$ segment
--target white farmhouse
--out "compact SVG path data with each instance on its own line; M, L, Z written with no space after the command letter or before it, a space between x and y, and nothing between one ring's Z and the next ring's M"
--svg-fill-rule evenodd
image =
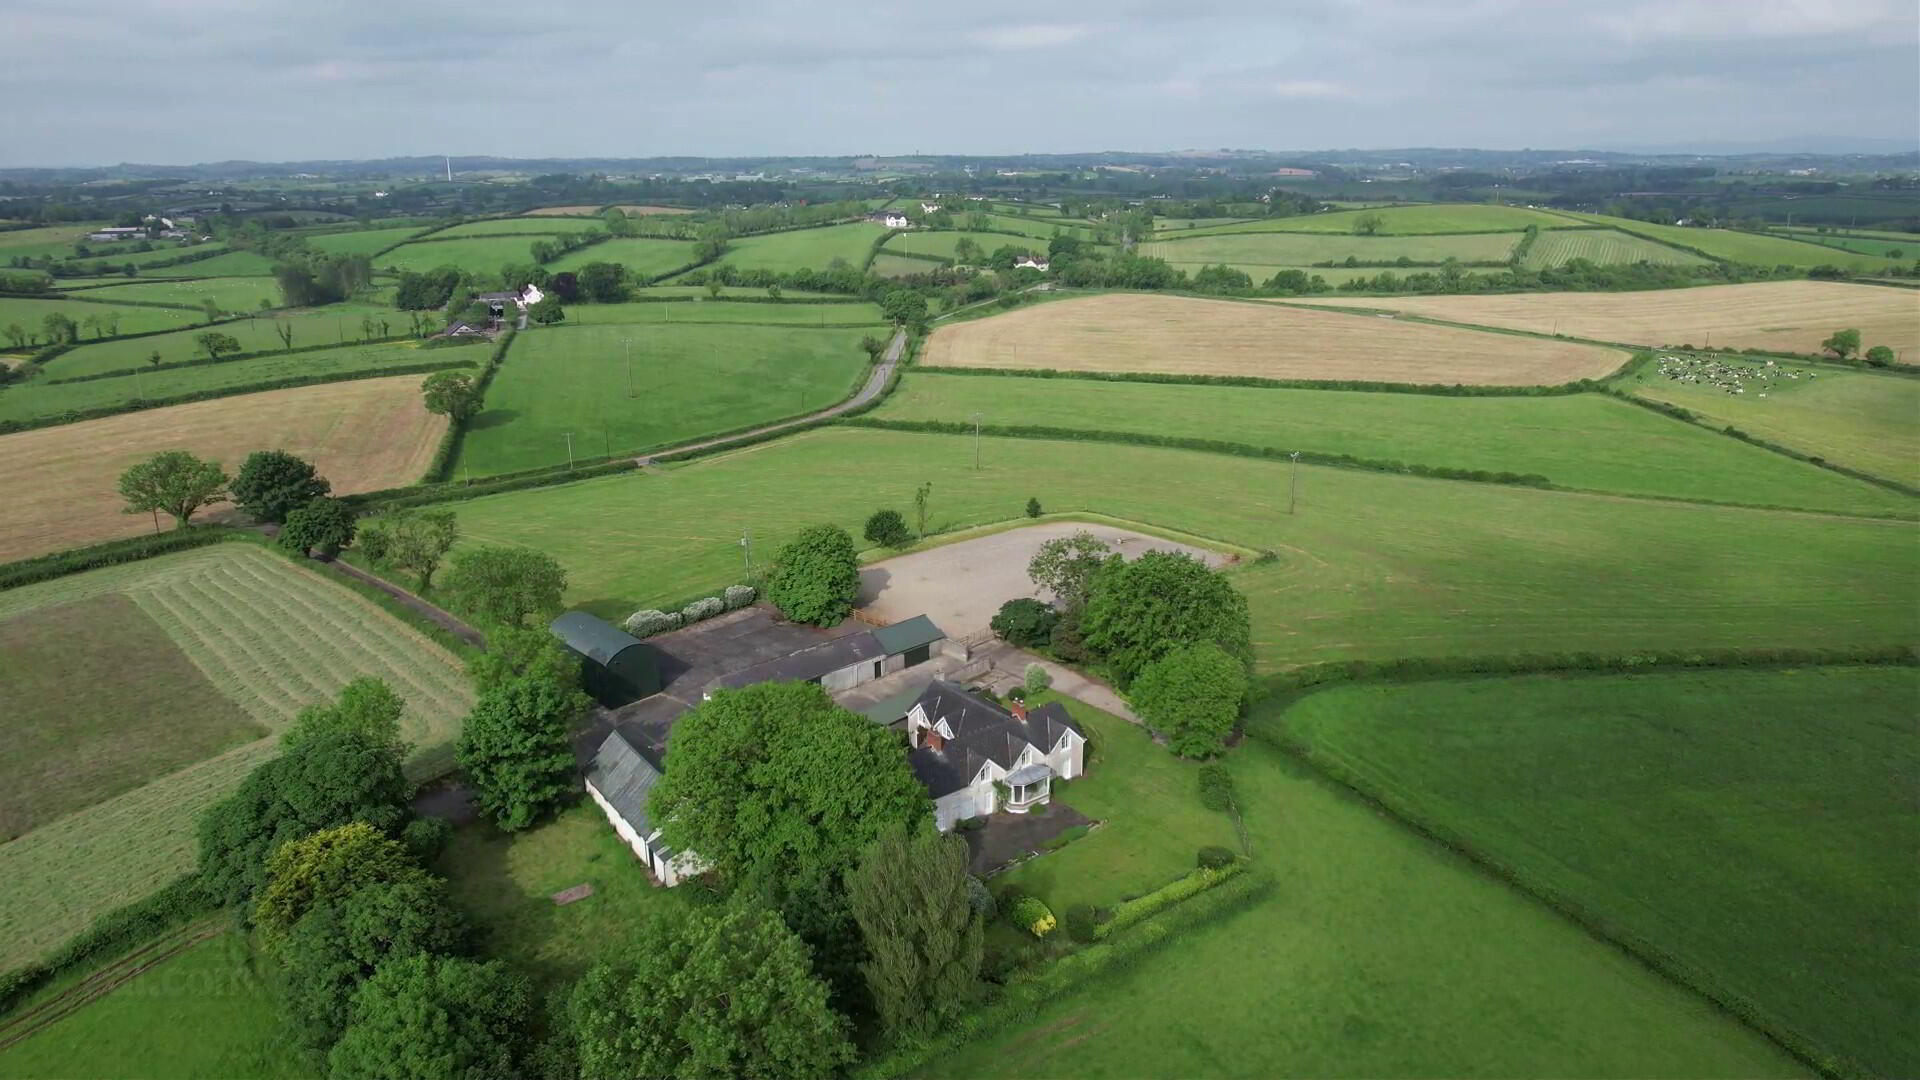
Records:
M1050 268L1050 262L1046 256L1022 255L1016 261L1014 265L1016 269L1021 268L1030 268L1045 272Z
M934 680L908 711L905 722L909 741L908 765L933 798L936 828L946 832L961 820L990 815L1000 808L1017 814L1049 801L1053 779L1069 780L1083 774L1086 739L1064 707L1054 702L1029 710L1015 703L1009 712L944 680Z
M660 831L647 816L647 797L664 774L617 730L610 733L595 754L585 777L587 792L621 837L661 884L670 887L705 870L705 864L692 852L674 852L663 843Z

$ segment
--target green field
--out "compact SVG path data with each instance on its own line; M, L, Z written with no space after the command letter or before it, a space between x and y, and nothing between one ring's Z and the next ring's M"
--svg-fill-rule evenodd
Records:
M996 233L980 233L960 231L909 231L897 233L887 241L882 251L937 256L944 259L954 259L956 249L962 239L969 239L988 254L1003 246L1043 254L1047 248L1044 242Z
M1920 235L1870 237L1855 235L1816 234L1806 231L1794 231L1791 238L1879 258L1902 261L1920 259Z
M1920 743L1913 722L1920 677L1914 669L1837 668L1774 672L1728 671L1635 676L1529 677L1330 689L1261 720L1388 805L1503 865L1535 891L1564 899L1662 956L1724 998L1746 1001L1770 1030L1788 1032L1844 1064L1843 1075L1920 1076L1920 969L1911 962L1920 945L1920 806Z
M740 574L739 536L750 527L761 556L807 525L834 521L854 532L879 507L907 508L919 482L934 484L928 526L936 531L1017 517L1029 496L1051 511L1094 511L1277 552L1277 561L1235 571L1236 585L1250 597L1257 667L1266 671L1310 661L1531 651L1754 646L1817 641L1835 646L1908 642L1920 631L1912 596L1920 580L1910 524L1552 492L1302 466L1297 513L1289 515L1287 464L1187 451L1024 439L981 439L982 468L975 471L973 438L831 428L641 476L627 475L458 503L463 535L475 540L524 544L556 556L569 571L569 602L615 618L729 582ZM1625 562L1631 573L1604 571Z
M930 261L883 253L876 255L868 269L870 273L884 277L896 278L928 273L940 268L940 264Z
M859 329L801 330L786 326L594 323L540 328L517 337L486 395L486 407L469 426L457 464L461 474L478 476L567 463L569 431L576 457L593 457L659 446L818 410L847 397L868 367ZM631 340L633 396L628 393L627 340ZM662 304L633 307L690 308L698 305Z
M1920 513L1920 500L1847 478L1599 394L1532 397L1450 397L1434 395L1176 385L922 373L912 372L874 416L879 419L944 420L980 414L985 423L1116 431L1243 443L1267 448L1349 454L1363 458L1466 469L1540 474L1560 486L1598 491L1856 513ZM1920 396L1903 399L1920 410Z
M873 244L886 230L879 224L859 222L730 239L727 251L718 262L744 269L763 269L778 272L786 272L801 269L826 269L836 257L855 267L864 263Z
M75 297L93 301L132 300L146 302L199 306L209 298L223 311L240 313L259 310L263 300L273 307L281 306L282 293L271 277L233 277L189 280L167 280L136 282L88 289L72 293Z
M479 276L496 275L505 265L533 263L531 252L532 244L542 238L530 235L452 240L428 239L409 243L378 256L374 261L377 268L424 273L443 266L452 266Z
M313 249L334 254L363 254L371 256L391 246L401 243L420 231L419 227L408 227L373 229L308 236L307 242Z
M1663 225L1568 211L1567 216L1590 222L1615 226L1623 230L1668 243L1696 249L1718 259L1765 266L1784 265L1802 268L1831 265L1864 272L1880 271L1887 268L1889 260L1854 254L1814 244L1778 237L1726 230Z
M126 597L200 670L213 691L255 724L276 734L301 707L327 699L350 679L367 674L386 679L408 703L401 735L416 747L410 768L419 775L436 775L451 766L451 744L459 721L472 705L471 691L456 658L356 594L251 544L230 543L76 575L0 593L0 620L11 620L108 596ZM0 971L34 959L74 935L101 913L141 897L192 868L195 859L194 818L276 750L275 736L246 743L64 815L0 846ZM99 694L127 703L154 692L128 658L89 652L69 662L86 662ZM66 728L78 737L101 721L91 716L69 715ZM166 702L175 716L204 704L190 698ZM114 628L96 626L88 631L102 643L120 640Z
M275 328L278 323L290 324L294 330L292 346L298 348L325 343L349 343L362 338L361 320L365 317L387 321L389 334L407 333L410 322L406 314L388 306L364 302L350 302L309 309L297 309L230 321L211 327L203 326L128 340L85 343L46 364L46 377L55 379L145 367L152 352L160 352L163 362L175 362L205 357L195 337L212 330L235 338L246 352L281 350L284 345Z
M989 215L993 228L1004 232L1017 233L1044 241L1049 240L1058 233L1088 240L1093 239L1094 231L1086 222L1063 218L1043 221L1027 217L996 213ZM1005 240L989 243L986 237L993 234L987 234L979 240L989 251Z
M1806 1075L1764 1040L1517 891L1510 889L1331 785L1278 750L1254 739L1234 751L1230 761L1255 860L1254 873L1271 875L1273 889L1257 905L1170 937L1134 966L1098 975L1047 1002L1033 1015L937 1057L916 1075L953 1080L1066 1076L1082 1080L1185 1080L1189 1078L1576 1077L1752 1080Z
M1824 232L1812 227L1802 226L1770 226L1770 231L1818 236L1828 240L1847 238L1866 238L1905 242L1912 244L1920 244L1920 232L1907 232L1888 230L1837 228Z
M246 1078L250 1080L300 1080L314 1076L316 1068L290 1036L277 1004L273 980L263 975L245 937L234 931L194 946L142 973L139 977L0 1054L0 1077L4 1080L47 1080L54 1077L84 1077L90 1080L206 1080L210 1078Z
M577 271L584 265L594 262L610 262L627 266L632 278L645 281L685 266L694 261L693 249L695 245L692 241L648 238L616 238L583 248L563 256L547 266L551 272Z
M1541 232L1521 263L1525 269L1541 269L1558 267L1577 257L1601 265L1646 262L1668 265L1707 265L1709 261L1694 254L1614 230L1547 230Z
M17 256L51 256L62 258L70 256L75 242L82 240L88 233L103 227L106 223L79 224L69 223L21 230L0 232L0 261Z
M540 217L485 219L465 222L433 233L434 238L447 238L515 234L524 234L535 237L542 235L558 235L582 232L605 227L598 218Z
M1266 231L1353 234L1360 218L1371 213L1380 217L1379 235L1414 235L1440 233L1496 232L1518 232L1533 224L1545 229L1569 225L1567 218L1555 212L1493 205L1459 204L1428 204L1413 206L1330 212L1203 227L1206 232L1230 233L1248 231Z
M1920 486L1920 379L1779 362L1772 370L1800 372L1799 381L1774 380L1764 399L1754 392L1734 396L1708 385L1680 383L1648 370L1624 385L1636 395L1685 407L1717 426L1730 425L1753 435L1877 475ZM1723 358L1723 362L1762 366L1764 362Z
M469 361L477 366L486 356L485 346L427 351L410 342L344 346L334 349L269 355L198 366L148 372L63 384L41 379L0 392L0 420L25 421L54 417L67 413L117 405L136 399L156 399L296 377L363 371L417 363Z
M1214 218L1173 219L1169 218L1155 218L1153 229L1157 232L1177 232L1195 228L1229 225L1242 225L1257 222L1264 219L1250 218Z
M643 299L621 304L578 304L567 309L566 325L579 326L611 324L644 325L663 323L688 323L770 324L800 326L881 325L887 320L875 303L843 298L846 302L824 303L763 303L728 302L725 293L719 301L708 297L704 289L691 294L691 300L653 301L645 298L668 290L650 288L636 292ZM741 290L745 294L764 296L763 290ZM675 290L676 294L685 295L684 290Z
M122 335L190 326L206 320L203 312L180 309L91 302L60 298L0 297L0 328L17 325L43 345L50 341L42 321L48 314L63 314L80 326L80 340L87 343L99 335L114 332ZM89 319L117 319L117 330L86 325Z
M252 251L229 251L210 258L192 261L173 266L143 268L140 273L146 278L246 276L271 276L275 264L274 260Z
M1352 257L1361 262L1389 263L1402 257L1418 263L1439 263L1451 258L1466 262L1501 262L1510 258L1521 234L1498 233L1451 236L1360 237L1336 234L1298 234L1266 232L1199 236L1146 241L1139 245L1139 253L1183 264L1225 263L1245 267L1308 267L1317 262L1340 261Z

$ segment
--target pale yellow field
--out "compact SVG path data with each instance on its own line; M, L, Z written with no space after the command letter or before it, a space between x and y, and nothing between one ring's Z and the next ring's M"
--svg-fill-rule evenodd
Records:
M1318 298L1290 302L1382 308L1453 321L1649 346L1701 346L1772 349L1795 353L1818 353L1821 342L1837 330L1854 327L1862 331L1863 346L1888 345L1910 363L1920 362L1920 291L1822 281L1791 281L1727 285L1658 291L1404 297Z
M183 449L220 463L231 475L253 449L284 449L313 462L338 493L372 490L417 481L429 462L447 421L424 410L418 388L425 376L409 375L265 392L136 412L102 419L0 436L0 505L8 508L0 523L0 562L153 530L151 516L123 514L116 478L130 465L162 450ZM161 528L173 527L162 514Z
M1248 376L1289 379L1488 385L1547 385L1603 376L1624 364L1627 354L1599 347L1420 324L1387 318L1234 302L1132 294L1111 294L1046 303L1007 314L944 327L929 337L924 355L925 365Z

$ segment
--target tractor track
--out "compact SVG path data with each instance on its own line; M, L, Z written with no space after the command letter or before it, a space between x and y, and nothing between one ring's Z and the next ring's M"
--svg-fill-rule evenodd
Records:
M32 1008L0 1022L0 1051L8 1049L125 984L155 966L200 943L219 935L224 929L224 919L215 917L190 924L160 939L147 944L94 971L78 982Z

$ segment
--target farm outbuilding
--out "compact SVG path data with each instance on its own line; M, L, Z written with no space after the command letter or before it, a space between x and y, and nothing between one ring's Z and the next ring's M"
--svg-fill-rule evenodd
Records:
M663 685L657 656L653 648L622 630L588 613L576 611L560 615L550 626L550 631L569 648L583 658L583 680L586 691L601 704L609 708L617 708L659 692Z

